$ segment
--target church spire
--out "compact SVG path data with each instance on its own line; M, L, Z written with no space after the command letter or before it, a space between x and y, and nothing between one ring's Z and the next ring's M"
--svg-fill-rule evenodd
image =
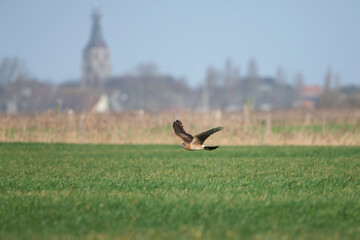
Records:
M92 13L93 22L91 35L90 40L87 46L88 50L89 48L102 47L106 47L106 45L103 39L102 34L100 23L100 20L101 16L98 8L95 8L93 14Z
M90 39L84 50L83 55L82 80L82 86L94 87L101 86L107 78L111 77L111 71L110 54L108 49L103 39L100 24L100 14L98 9L95 9L92 15L93 21L92 29Z

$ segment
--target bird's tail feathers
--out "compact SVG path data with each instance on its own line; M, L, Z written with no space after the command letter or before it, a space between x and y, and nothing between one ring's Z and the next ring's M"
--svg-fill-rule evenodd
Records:
M220 146L204 146L204 150L210 151L218 148Z

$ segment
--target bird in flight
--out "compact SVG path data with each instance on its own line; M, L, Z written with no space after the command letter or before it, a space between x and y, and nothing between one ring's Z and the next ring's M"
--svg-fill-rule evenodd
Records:
M193 136L185 131L183 127L182 122L178 120L177 120L173 122L173 127L175 134L183 140L182 147L187 150L202 150L202 149L210 151L215 149L219 147L220 146L207 146L203 144L204 142L210 135L223 129L223 127L217 127Z

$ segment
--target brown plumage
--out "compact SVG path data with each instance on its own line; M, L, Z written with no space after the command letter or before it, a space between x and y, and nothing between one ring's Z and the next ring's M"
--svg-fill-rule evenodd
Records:
M178 136L183 140L182 147L187 150L202 150L200 149L209 150L213 150L219 147L220 146L207 146L203 144L204 142L210 135L223 129L223 127L221 127L213 128L209 130L193 136L185 131L181 122L182 121L176 120L173 124L173 128L176 135Z

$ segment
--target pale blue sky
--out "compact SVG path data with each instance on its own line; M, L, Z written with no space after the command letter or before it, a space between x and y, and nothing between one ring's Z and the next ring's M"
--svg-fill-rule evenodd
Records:
M256 59L261 76L275 76L278 66L282 66L286 73L287 81L292 83L294 75L299 72L303 74L306 83L322 84L326 70L330 65L335 73L339 73L343 84L360 84L360 1L339 0L265 1L227 1L183 0L179 1L159 0L130 0L126 1L108 0L101 1L71 0L54 1L44 0L0 0L0 59L6 56L18 57L24 60L31 75L43 80L58 82L81 77L82 52L89 39L91 24L90 16L95 5L99 5L102 16L101 24L104 38L110 49L114 76L133 70L140 63L154 62L162 72L185 78L193 87L204 81L205 71L209 65L222 70L227 58L231 58L234 64L238 65L242 76L246 74L249 58Z

